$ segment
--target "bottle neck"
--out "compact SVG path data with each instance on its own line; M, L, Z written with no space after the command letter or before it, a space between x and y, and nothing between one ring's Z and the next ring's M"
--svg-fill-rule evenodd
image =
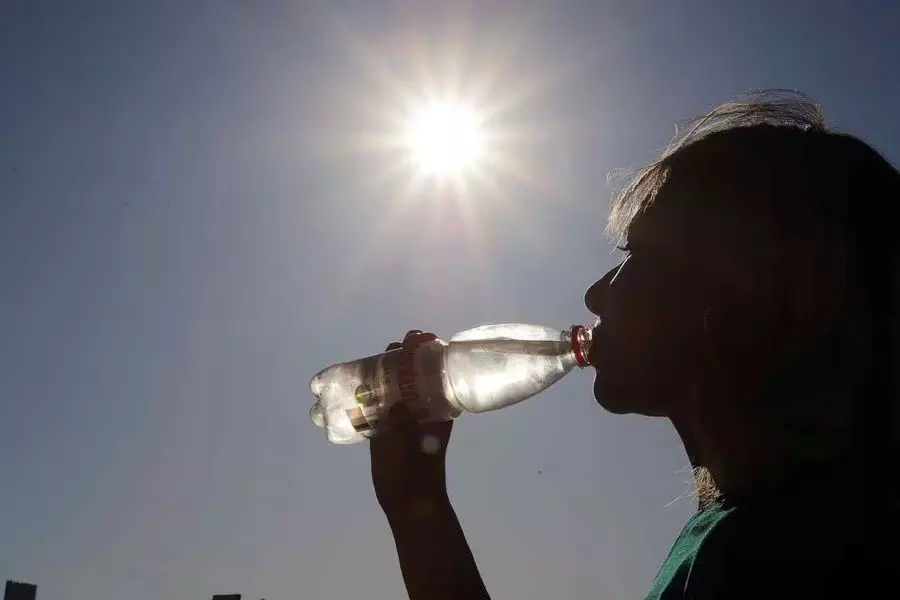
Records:
M592 344L592 331L581 325L573 325L569 330L568 335L571 346L578 368L584 368L590 365L589 360L589 356Z

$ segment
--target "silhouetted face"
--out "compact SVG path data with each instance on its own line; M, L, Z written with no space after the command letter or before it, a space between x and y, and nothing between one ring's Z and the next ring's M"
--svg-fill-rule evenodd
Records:
M811 262L796 262L799 251L785 244L773 231L768 214L722 200L724 194L707 202L699 194L665 191L633 221L628 230L626 258L585 292L586 307L600 317L590 358L597 371L594 390L598 402L611 412L669 416L698 390L709 396L734 398L735 393L753 392L800 355L797 349L806 347L833 311L832 301L839 296L835 289L812 283ZM833 260L818 260L828 273ZM813 249L812 242L800 246Z
M744 128L723 131L686 147L667 159L668 171L655 199L627 224L627 254L623 262L590 287L585 296L586 307L601 318L590 357L597 370L595 394L600 404L612 412L669 415L691 398L727 399L731 407L738 394L748 399L793 375L805 360L807 372L822 358L822 338L863 340L846 300L854 287L849 278L853 247L848 245L841 203L855 194L839 177L836 192L820 179L831 172L812 160L828 149L825 138L807 137L802 131L768 127ZM816 153L810 149L813 141L821 146ZM831 368L847 369L839 362Z
M708 352L704 342L704 312L723 266L713 250L706 250L683 219L671 217L677 202L651 204L629 228L627 250L623 261L587 290L585 300L588 309L602 319L596 330L591 360L597 371L594 387L595 396L603 407L615 413L666 414L673 404L684 401L703 370L704 355Z

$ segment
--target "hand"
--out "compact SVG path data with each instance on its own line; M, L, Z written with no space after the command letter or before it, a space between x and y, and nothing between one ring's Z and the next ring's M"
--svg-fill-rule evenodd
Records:
M397 403L392 408L388 416L381 425L386 425L370 441L371 473L377 499L389 520L409 517L416 518L427 516L434 510L447 501L445 466L445 459L452 428L452 421L433 423L418 423L409 409L403 404ZM437 338L434 334L414 330L407 333L402 343L391 343L386 350L401 349L406 352L413 352L421 344Z

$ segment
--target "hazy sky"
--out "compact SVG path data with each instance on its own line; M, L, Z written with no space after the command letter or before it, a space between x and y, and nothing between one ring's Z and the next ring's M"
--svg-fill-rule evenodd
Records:
M399 598L403 588L389 531L370 488L366 445L333 447L308 422L308 377L329 363L376 352L414 326L448 334L481 323L517 321L564 326L590 320L581 300L584 288L617 260L602 232L609 194L606 173L646 162L674 133L673 125L753 87L800 88L820 100L834 125L867 138L893 161L900 160L899 4L887 2L784 1L432 2L210 0L77 2L8 0L0 3L0 577L37 582L41 600L197 599L234 590L255 598ZM451 493L487 585L495 598L641 598L693 504L669 501L687 491L686 458L667 422L607 415L592 401L589 373L575 373L540 398L507 411L459 420L448 465ZM386 144L411 102L431 89L459 92L490 112L489 126L504 134L485 179L460 190L416 181Z

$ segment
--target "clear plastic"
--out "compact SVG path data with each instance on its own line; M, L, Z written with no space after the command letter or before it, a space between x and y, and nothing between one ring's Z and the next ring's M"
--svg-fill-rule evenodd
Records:
M464 331L452 337L445 351L444 372L445 394L449 402L461 411L479 413L499 409L522 401L544 390L577 366L569 332L549 327L519 324L486 325Z
M410 402L419 420L447 420L464 412L481 413L516 404L546 389L577 366L585 366L590 344L590 332L578 326L566 331L542 326L519 324L502 324L478 327L458 333L447 342L437 340L419 347L413 361L415 376L405 380L399 374L403 351L397 350L326 368L311 379L310 386L316 401L310 411L310 418L317 427L324 428L329 441L338 444L355 443L373 435L378 430L378 422L396 401Z
M324 429L329 441L336 444L356 443L373 434L378 417L388 409L380 398L391 394L385 390L384 363L389 362L400 351L397 350L354 361L336 364L321 371L311 379L310 388L316 401L310 409L310 418L313 424ZM371 387L382 395L373 402L369 401Z

